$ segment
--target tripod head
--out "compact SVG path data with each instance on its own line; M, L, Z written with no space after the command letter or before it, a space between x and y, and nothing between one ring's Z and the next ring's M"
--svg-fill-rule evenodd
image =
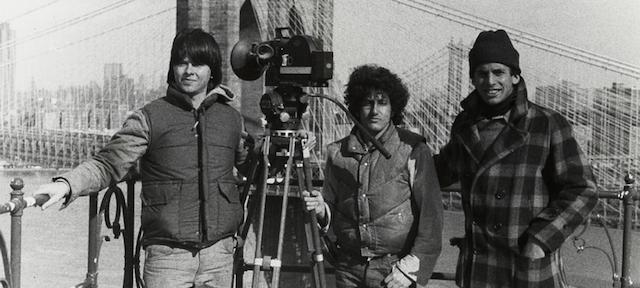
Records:
M308 106L308 97L302 97L306 95L303 91L301 87L293 85L285 84L277 87L263 95L260 100L260 108L265 117L267 127L272 131L286 130L287 131L294 131L302 129L302 119Z

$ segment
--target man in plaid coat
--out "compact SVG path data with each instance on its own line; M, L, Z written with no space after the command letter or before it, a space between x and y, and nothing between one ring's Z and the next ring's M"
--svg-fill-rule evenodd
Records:
M449 142L435 158L440 184L445 187L459 180L461 186L462 202L465 218L465 236L457 243L460 249L455 282L461 287L566 287L560 277L560 261L558 251L564 241L586 218L597 202L595 181L589 163L574 138L570 124L558 113L528 101L525 83L520 73L519 56L504 30L481 32L469 53L470 75L475 89L461 104L463 110L454 121Z

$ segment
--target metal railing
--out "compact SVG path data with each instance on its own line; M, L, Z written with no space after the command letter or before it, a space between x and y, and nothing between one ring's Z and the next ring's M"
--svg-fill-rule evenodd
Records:
M635 201L640 200L640 194L634 187L635 179L628 173L625 178L625 184L623 187L622 191L617 192L607 191L600 191L597 196L601 199L616 199L621 200L624 206L623 211L623 230L622 251L621 276L615 275L615 267L613 278L615 287L629 288L633 284L631 278L631 260L632 252L631 248L632 238L632 213L635 208ZM613 265L617 268L617 261L614 261ZM613 249L611 253L615 253Z
M123 192L115 185L106 190L100 206L98 206L98 192L89 194L88 254L87 261L87 272L84 281L76 285L77 288L93 288L98 287L98 271L99 257L102 241L109 241L110 237L102 235L100 230L102 218L104 216L106 226L112 229L115 239L123 235L124 249L124 266L123 287L129 288L133 287L135 281L140 279L138 271L137 254L134 254L135 247L134 228L134 187L136 179L126 179L127 189L126 201ZM40 206L50 199L47 195L37 195L33 197L24 197L22 190L24 184L22 178L14 178L10 185L12 189L10 201L0 205L0 214L11 213L11 232L10 253L7 253L6 243L0 231L0 250L2 254L5 279L0 279L3 288L21 288L21 261L22 217L25 208L33 206ZM112 196L116 196L116 209L114 221L110 221L109 205ZM120 227L120 215L122 215L124 227Z
M0 248L2 255L5 278L0 280L0 282L4 287L19 288L21 284L21 251L22 229L22 220L23 210L28 207L35 206L40 206L48 200L48 196L30 197L23 197L24 193L22 191L24 184L22 178L14 178L10 184L12 189L10 201L5 203L0 206L0 214L11 213L11 227L10 254L7 255L6 241L0 232Z
M74 287L79 288L93 288L98 287L98 269L100 250L103 241L110 241L109 236L103 236L100 229L104 217L106 227L111 229L116 240L122 235L124 247L124 261L123 288L130 288L134 287L134 283L139 287L143 286L139 272L139 247L134 236L135 198L135 188L136 178L130 174L125 180L127 189L126 194L119 188L115 184L107 189L99 206L98 203L98 192L89 194L88 248L87 269L85 280ZM109 209L112 196L116 198L116 209L113 221L110 220L110 214ZM122 214L124 228L120 226L120 218ZM138 235L138 241L141 235Z
M134 283L141 287L138 258L140 249L134 236L134 203L136 178L132 177L126 180L127 191L126 195L115 185L107 189L100 205L98 205L98 192L89 195L89 215L87 272L85 280L74 287L91 288L98 287L98 267L100 250L102 241L109 241L109 237L102 235L100 229L102 218L105 217L106 226L112 229L115 239L123 235L124 249L124 265L123 288L134 288ZM48 200L48 196L40 195L36 197L24 197L22 190L24 184L21 178L14 178L10 185L12 189L10 201L0 205L0 214L11 213L11 252L8 256L5 240L0 231L0 248L3 259L5 279L0 279L1 287L20 288L22 221L23 210L28 207L41 205ZM640 200L640 194L634 187L634 179L630 175L626 175L624 188L620 191L599 191L597 196L601 199L617 199L623 202L623 228L621 274L617 276L617 271L614 267L613 287L631 288L632 283L631 276L632 212L635 208L635 201ZM455 273L434 272L431 278L441 280L454 280ZM116 196L116 209L114 221L110 221L109 214L110 198ZM459 192L459 188L442 191L450 193ZM612 266L617 267L617 261L614 254ZM120 227L119 220L122 214L124 227Z

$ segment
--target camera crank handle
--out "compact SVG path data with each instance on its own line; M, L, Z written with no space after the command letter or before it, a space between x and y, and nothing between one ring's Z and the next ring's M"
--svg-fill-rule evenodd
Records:
M365 139L364 140L371 142L380 152L386 159L390 159L391 155L381 143L372 135L369 132L348 110L345 106L334 99L320 94L308 94L305 96L321 98L328 100L332 102L338 106L342 110L343 110L355 125Z

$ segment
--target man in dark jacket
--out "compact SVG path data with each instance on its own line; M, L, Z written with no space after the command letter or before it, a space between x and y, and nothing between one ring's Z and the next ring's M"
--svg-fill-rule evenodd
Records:
M408 91L397 76L385 68L365 65L356 68L350 76L345 98L350 111L384 146L393 156L387 160L355 127L348 136L328 146L328 154L325 170L325 180L322 192L304 192L307 210L315 210L320 223L326 225L330 224L337 237L338 252L335 266L337 287L381 287L398 288L414 286L425 287L430 277L441 250L442 212L442 201L432 157L423 137L395 126L402 123L402 114L409 97Z
M565 287L560 278L560 263L558 251L564 241L586 218L597 202L595 181L588 161L575 140L570 124L558 113L528 101L524 80L520 74L519 55L504 30L481 32L469 53L470 75L475 90L461 103L463 110L454 121L449 142L436 157L436 165L441 186L447 186L459 180L461 186L462 204L465 216L465 238L461 241L456 280L459 287Z
M141 225L144 232L142 243L145 248L144 280L147 287L231 287L233 255L235 244L234 234L243 220L243 209L235 183L234 166L240 168L246 161L248 153L241 136L243 125L240 113L226 103L234 97L229 91L221 87L221 60L219 48L213 37L199 28L179 33L174 39L167 81L169 85L166 96L149 103L129 116L122 127L99 153L73 170L53 179L54 183L42 185L35 194L49 194L51 199L44 208L64 198L63 208L79 196L98 191L122 180L132 166L139 160L142 185L142 202Z

